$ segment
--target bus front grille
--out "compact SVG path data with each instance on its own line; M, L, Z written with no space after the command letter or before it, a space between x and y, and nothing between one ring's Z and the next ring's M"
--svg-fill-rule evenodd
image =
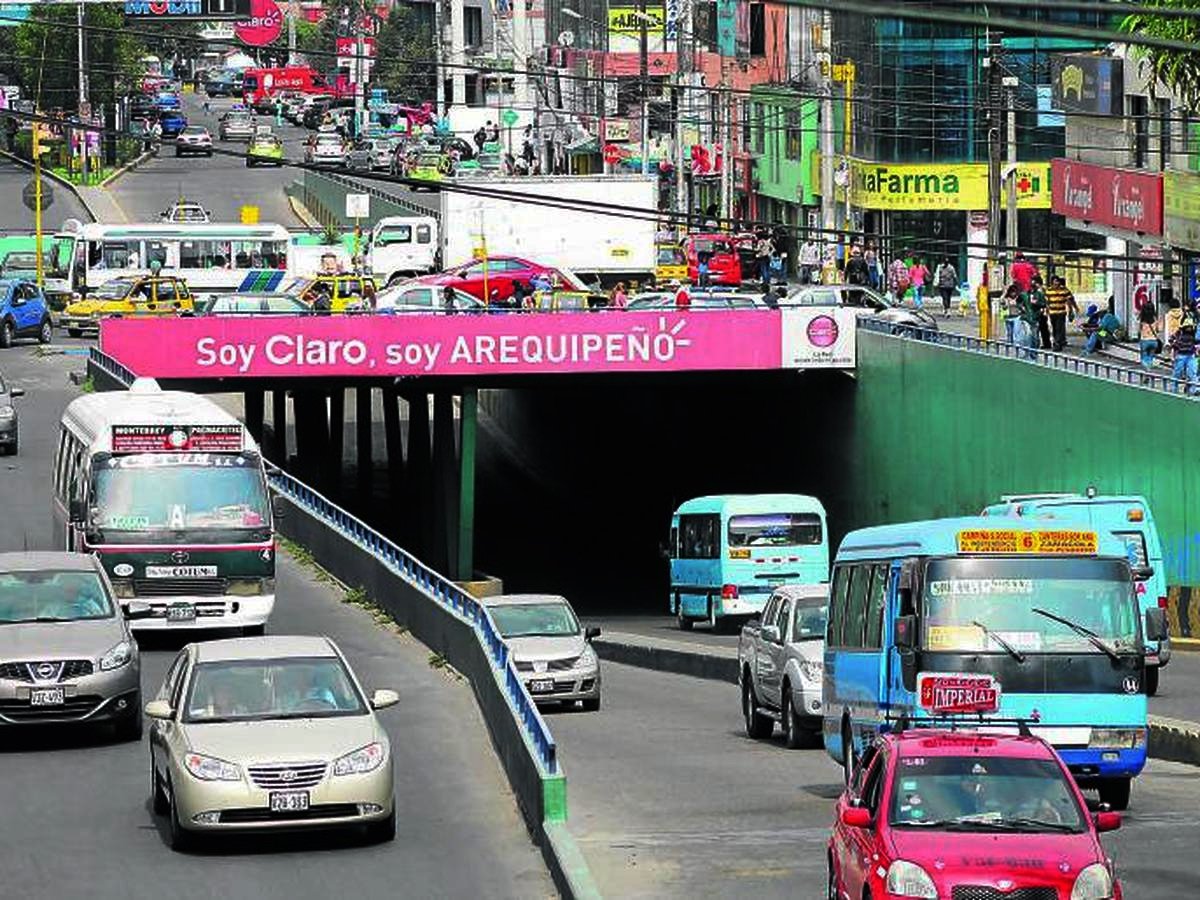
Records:
M206 596L220 596L225 594L227 589L227 578L182 578L154 579L140 578L133 580L134 595L138 597Z

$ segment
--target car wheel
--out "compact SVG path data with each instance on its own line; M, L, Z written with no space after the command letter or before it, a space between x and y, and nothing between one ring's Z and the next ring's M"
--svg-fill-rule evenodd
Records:
M178 158L182 156L183 154L179 148L175 148L175 157Z
M1160 666L1154 666L1145 668L1144 683L1144 688L1146 696L1156 696L1159 686Z
M1111 809L1117 811L1125 811L1129 804L1131 789L1131 778L1112 778L1100 780L1098 787L1099 797L1102 802L1108 804Z
M599 697L594 698L581 700L581 706L584 711L593 712L599 711L601 707L601 701Z
M46 317L41 324L38 335L39 342L43 344L48 344L52 341L53 335L53 328L50 319Z
M793 704L790 685L785 681L782 686L782 694L783 702L781 706L782 721L781 725L784 737L785 746L789 749L797 749L803 746L805 736L799 726L798 719Z
M386 843L394 840L396 833L396 816L393 800L393 811L386 819L369 824L366 829L368 841L372 843Z
M840 900L840 893L831 856L827 856L827 900Z
M852 732L849 722L844 722L842 732L842 758L844 783L848 785L852 779L856 762L853 741Z
M682 599L677 593L676 598L677 624L679 629L685 631L691 631L695 622L689 617L685 615L682 604Z
M151 774L151 795L153 812L157 815L166 815L170 810L170 804L167 797L159 781L154 764L153 755L151 755L150 776Z
M67 332L70 337L74 338L78 338L82 336L82 330L73 328L67 328Z
M168 805L169 831L170 847L176 851L184 851L195 845L195 835L183 827L180 822L173 787L169 787Z
M774 723L770 718L761 714L758 710L757 700L748 674L743 676L743 712L747 736L755 740L769 738L773 731Z
M12 347L15 334L14 326L11 320L5 320L0 327L0 348L5 349Z

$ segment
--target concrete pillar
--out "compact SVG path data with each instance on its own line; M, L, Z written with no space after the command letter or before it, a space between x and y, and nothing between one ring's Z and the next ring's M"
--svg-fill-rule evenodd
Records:
M382 391L382 398L385 434L385 446L388 474L388 497L393 508L399 508L401 525L396 535L402 542L406 535L403 524L409 514L403 505L405 482L405 464L400 423L398 392L394 386L387 386Z
M330 392L328 408L329 436L328 454L323 468L327 477L327 483L336 488L340 486L344 463L345 401L345 387L337 387Z
M256 441L261 445L263 441L263 436L265 409L265 395L263 390L249 390L244 393L244 407L245 425Z
M456 568L458 525L458 490L457 453L454 421L453 398L447 390L441 390L434 393L433 430L433 490L432 520L434 541L430 553L431 563L440 571L452 577Z
M402 511L406 526L406 537L410 549L425 560L433 543L433 530L431 516L433 501L433 487L428 396L424 391L415 391L407 395L409 419L404 493Z
M271 457L278 465L286 466L288 459L287 436L287 396L286 389L278 387L272 390L272 417L273 439L271 451Z
M475 490L475 465L477 422L477 391L472 387L463 390L460 406L460 449L458 535L454 577L462 582L474 579L473 553Z
M370 495L373 475L373 424L372 401L373 389L369 386L359 386L355 391L356 474L359 493L365 497Z
M308 390L295 390L293 396L299 477L317 487L323 487L329 441L328 421L326 404L327 400L324 391Z

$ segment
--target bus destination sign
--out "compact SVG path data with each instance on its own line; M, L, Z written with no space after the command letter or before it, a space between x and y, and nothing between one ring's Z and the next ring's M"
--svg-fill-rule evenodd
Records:
M242 426L235 425L113 425L112 430L112 453L159 452L192 452L197 451L238 452L243 449Z
M963 553L1028 555L1094 555L1099 547L1097 535L1095 531L1064 530L969 529L957 533L958 552Z
M918 694L920 706L928 712L936 714L959 714L992 713L999 709L1001 692L1000 684L990 675L925 672L918 675Z

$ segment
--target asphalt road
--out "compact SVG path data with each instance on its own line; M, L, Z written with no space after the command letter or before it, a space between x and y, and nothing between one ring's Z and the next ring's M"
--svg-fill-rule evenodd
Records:
M0 158L0 230L31 230L35 228L34 213L26 208L22 201L22 190L32 179L32 172L6 158ZM54 198L51 206L43 208L43 229L53 233L67 218L74 218L86 223L92 218L77 197L66 187L45 177L44 181L51 186Z
M349 836L247 837L214 843L194 855L175 854L167 847L163 819L152 816L147 799L147 747L113 743L105 736L86 732L22 733L0 741L0 796L8 813L0 827L4 872L0 898L122 897L238 898L431 897L543 898L555 894L540 857L529 840L467 683L429 665L426 647L377 626L366 612L340 603L337 591L281 556L278 601L270 632L327 634L337 640L369 688L388 687L401 691L401 704L380 714L392 736L400 813L397 839L388 845L364 846ZM0 457L0 550L52 547L47 486L59 415L77 391L68 381L67 372L83 367L80 357L37 357L29 346L0 352L0 368L7 379L29 391L21 403L22 448L19 457ZM156 690L181 638L142 640L143 691Z

